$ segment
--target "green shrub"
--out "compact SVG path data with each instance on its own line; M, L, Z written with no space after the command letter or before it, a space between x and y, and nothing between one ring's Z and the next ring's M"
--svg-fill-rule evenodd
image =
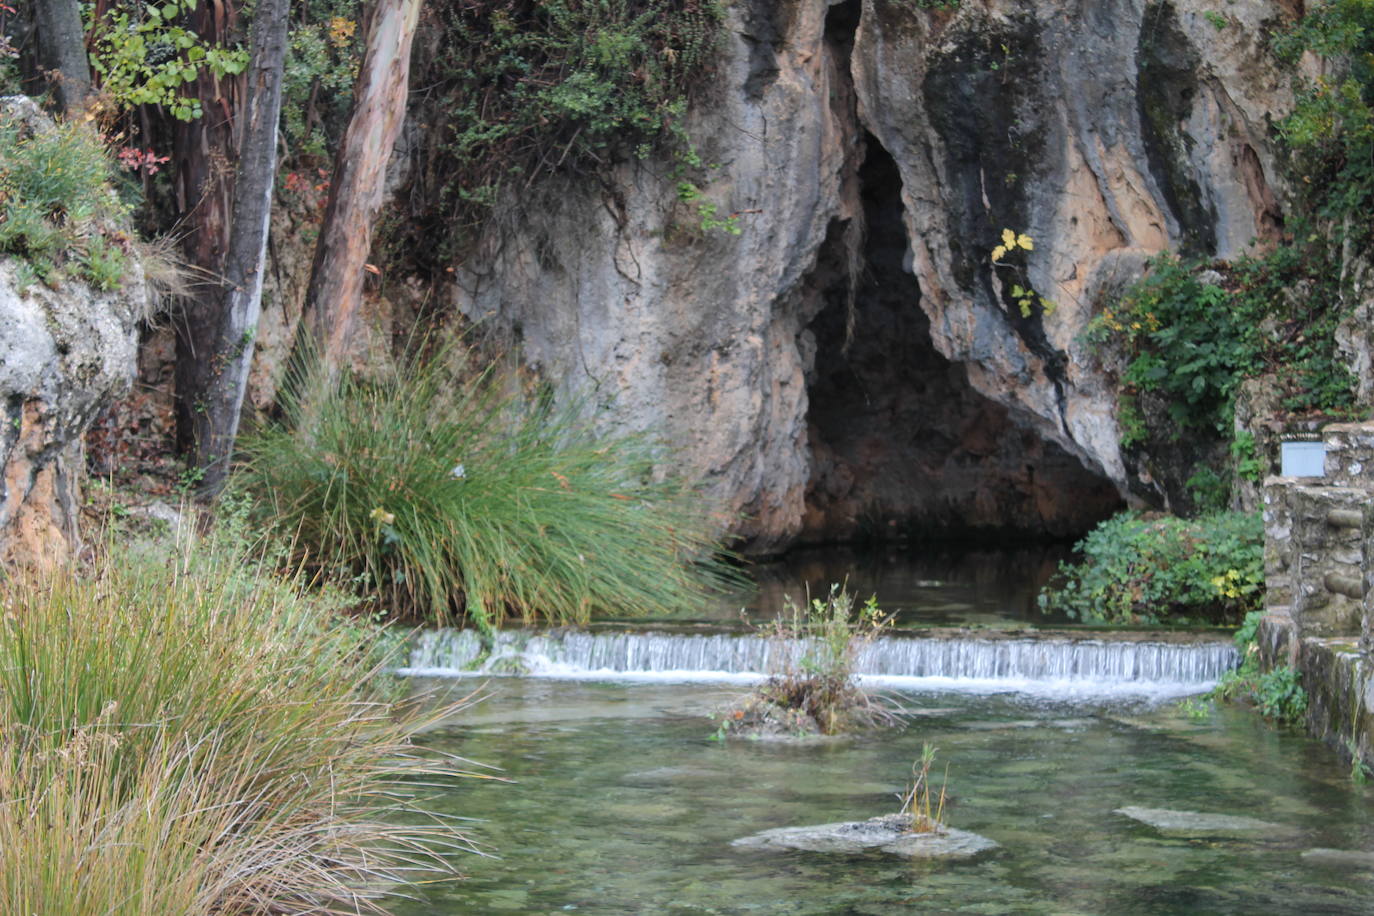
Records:
M1232 438L1235 392L1243 378L1280 368L1285 408L1295 412L1342 412L1351 406L1353 382L1336 351L1335 327L1342 313L1338 286L1326 260L1317 252L1285 246L1262 258L1247 257L1231 262L1187 260L1166 252L1151 260L1147 276L1129 288L1121 300L1092 319L1087 339L1112 346L1127 362L1120 381L1134 416L1140 416L1134 400L1141 393L1157 393L1168 405L1170 429L1149 430L1137 419L1123 438L1126 446L1143 441L1152 433L1178 438L1186 434ZM1302 288L1300 300L1288 290Z
M289 44L283 75L282 130L286 152L283 166L289 168L328 166L351 111L352 93L361 56L360 0L305 0L297 5L300 12L292 17Z
M206 66L217 80L243 73L249 64L247 48L207 44L193 29L177 23L195 7L198 0L162 0L158 3L87 5L86 13L90 62L102 93L117 107L126 111L142 106L156 106L180 121L198 119L203 113L202 99L182 93L183 88L195 81Z
M1374 199L1374 96L1374 8L1367 0L1326 0L1307 5L1307 14L1292 28L1274 36L1274 47L1279 56L1295 65L1304 53L1312 52L1328 60L1322 76L1314 81L1300 82L1293 110L1278 125L1298 214L1305 218L1330 222L1340 236L1350 232L1352 240L1362 245L1370 240L1367 214Z
M1075 565L1061 564L1057 579L1043 590L1038 599L1041 608L1087 622L1123 624L1200 621L1237 621L1247 611L1259 606L1263 596L1263 527L1258 514L1218 513L1190 520L1124 513L1102 523L1074 547L1083 558Z
M722 33L724 6L717 0L478 0L469 3L435 5L436 49L414 81L425 86L435 119L432 161L425 165L427 212L408 214L432 250L436 235L459 243L494 210L502 186L527 187L530 181L555 171L589 171L633 155L642 158L665 139L678 142L684 167L702 165L683 136L682 121L689 97L707 74ZM398 238L392 242L402 253L413 247Z
M1259 623L1263 616L1262 610L1249 612L1233 637L1242 655L1241 667L1224 674L1212 692L1214 698L1222 700L1242 700L1252 703L1264 716L1288 724L1299 723L1307 707L1307 696L1300 682L1300 672L1290 666L1277 666L1266 672L1260 672L1257 638Z
M54 916L359 911L405 876L446 868L428 844L456 839L449 828L399 826L397 816L412 793L401 781L446 769L418 756L408 739L423 723L393 710L374 689L367 636L356 627L333 627L330 614L240 550L221 543L168 551L120 552L79 578L66 569L38 579L12 579L0 587L0 777L0 911Z
M295 543L300 560L336 577L353 578L380 595L384 607L395 613L418 612L439 623L461 613L483 629L509 616L581 623L594 614L664 613L694 605L711 585L732 575L715 557L718 520L712 518L701 500L674 479L656 474L664 456L641 436L595 437L579 403L561 408L515 391L487 371L466 382L456 380L449 352L429 360L413 359L382 379L348 378L327 392L287 402L285 422L244 437L245 485L270 508L269 524Z
M1152 259L1148 276L1130 288L1117 307L1104 310L1091 324L1089 333L1100 338L1112 336L1124 347L1128 361L1121 380L1129 389L1159 392L1169 403L1170 417L1180 432L1194 426L1217 431L1229 425L1231 400L1242 373L1254 356L1253 325L1236 312L1225 289L1199 279L1196 266L1168 253Z
M35 278L54 285L65 270L105 291L119 286L129 265L125 250L131 240L115 228L127 214L110 187L112 171L107 151L93 130L85 125L73 123L33 127L10 115L0 113L0 252L23 258Z

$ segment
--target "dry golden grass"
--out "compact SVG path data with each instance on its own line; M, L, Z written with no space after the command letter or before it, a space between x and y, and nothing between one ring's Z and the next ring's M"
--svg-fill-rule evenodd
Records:
M410 738L425 722L398 712L378 687L369 632L337 623L327 611L238 550L202 543L159 553L120 553L79 577L68 571L0 584L0 912L59 916L382 911L378 898L408 879L450 874L449 852L466 844L449 826L415 809L415 785L456 772L455 762L418 752Z

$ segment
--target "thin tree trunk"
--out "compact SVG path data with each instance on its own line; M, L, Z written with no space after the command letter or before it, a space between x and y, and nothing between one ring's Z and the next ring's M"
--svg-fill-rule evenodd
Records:
M61 111L66 115L83 109L91 88L91 74L87 58L78 0L39 0L35 6L36 39L39 65Z
M312 340L330 378L336 375L348 349L360 306L365 269L374 224L382 202L386 168L406 114L411 48L422 0L378 0L370 10L366 27L366 45L355 90L353 110L339 147L323 222L316 249L305 304Z
M201 100L203 111L201 118L175 124L172 176L186 259L206 281L197 283L192 295L185 300L174 324L176 335L175 375L178 453L194 455L206 407L203 395L210 385L223 296L222 280L229 243L236 153L235 121L246 93L246 75L219 79L205 66L188 90ZM232 45L240 39L235 0L202 0L191 15L190 27L209 45Z
M214 319L206 384L199 396L194 414L195 464L203 473L200 490L202 497L213 496L223 485L239 423L261 305L261 295L276 164L276 139L281 107L282 76L287 44L289 0L257 0L250 37L251 55L234 186L229 244L219 291L219 313Z

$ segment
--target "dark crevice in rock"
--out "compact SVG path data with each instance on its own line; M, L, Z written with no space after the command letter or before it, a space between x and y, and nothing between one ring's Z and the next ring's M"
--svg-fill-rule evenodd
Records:
M1032 209L1028 188L1053 157L1047 153L1048 113L1054 109L1044 85L1044 51L1039 22L1025 15L1002 20L970 18L947 36L940 50L933 55L921 90L933 126L943 142L950 189L946 201L950 223L951 264L956 281L969 296L1000 303L1008 324L1041 362L1046 376L1055 388L1063 416L1066 356L1049 342L1044 330L1039 308L1024 316L1008 282L997 288L988 254L1004 228L1023 233L1031 228Z
M1179 25L1173 4L1167 0L1146 7L1137 48L1137 101L1147 162L1179 229L1181 253L1190 257L1215 255L1217 212L1197 183L1188 162L1192 139L1181 127L1192 114L1201 60Z
M846 224L834 222L811 281L826 302L809 328L816 345L815 365L809 379L809 437L813 460L802 540L808 542L958 538L984 541L1077 535L1118 507L1120 498L1111 483L1084 469L1078 460L1015 420L1006 408L973 390L962 367L935 351L916 280L906 267L908 245L897 164L874 136L865 137L866 156L858 172L866 234L861 277L854 306L852 339L848 340Z
M746 43L749 49L748 72L743 88L747 98L760 99L777 79L780 73L777 56L784 42L788 29L787 19L791 13L791 5L783 3L747 3L740 6L741 25L740 36Z

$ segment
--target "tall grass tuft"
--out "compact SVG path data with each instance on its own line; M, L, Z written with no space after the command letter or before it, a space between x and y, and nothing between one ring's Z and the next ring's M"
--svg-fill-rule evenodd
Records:
M413 358L380 379L345 378L326 390L308 377L297 389L311 393L288 402L284 423L257 431L241 440L248 459L243 481L273 513L272 524L296 545L303 563L336 578L350 577L377 592L393 612L416 612L440 623L462 614L484 630L507 617L581 623L594 614L660 614L690 606L731 573L717 557L719 523L685 486L655 471L663 457L644 437L596 437L576 404L562 408L503 384L492 370L464 372L457 349L450 346L429 359Z
M374 687L368 635L356 627L337 626L289 582L278 581L236 549L211 545L160 553L120 554L81 579L64 572L0 584L0 912L59 916L294 912L351 913L382 910L375 899L408 878L448 872L445 850L462 841L446 826L411 813L414 779L452 771L451 763L419 754L409 740L421 722L397 712Z
M934 761L937 748L927 742L923 744L921 754L912 764L912 779L905 792L900 794L902 804L899 813L907 819L906 831L913 833L941 833L945 826L943 819L946 799L947 769L936 802L932 805L930 771Z

